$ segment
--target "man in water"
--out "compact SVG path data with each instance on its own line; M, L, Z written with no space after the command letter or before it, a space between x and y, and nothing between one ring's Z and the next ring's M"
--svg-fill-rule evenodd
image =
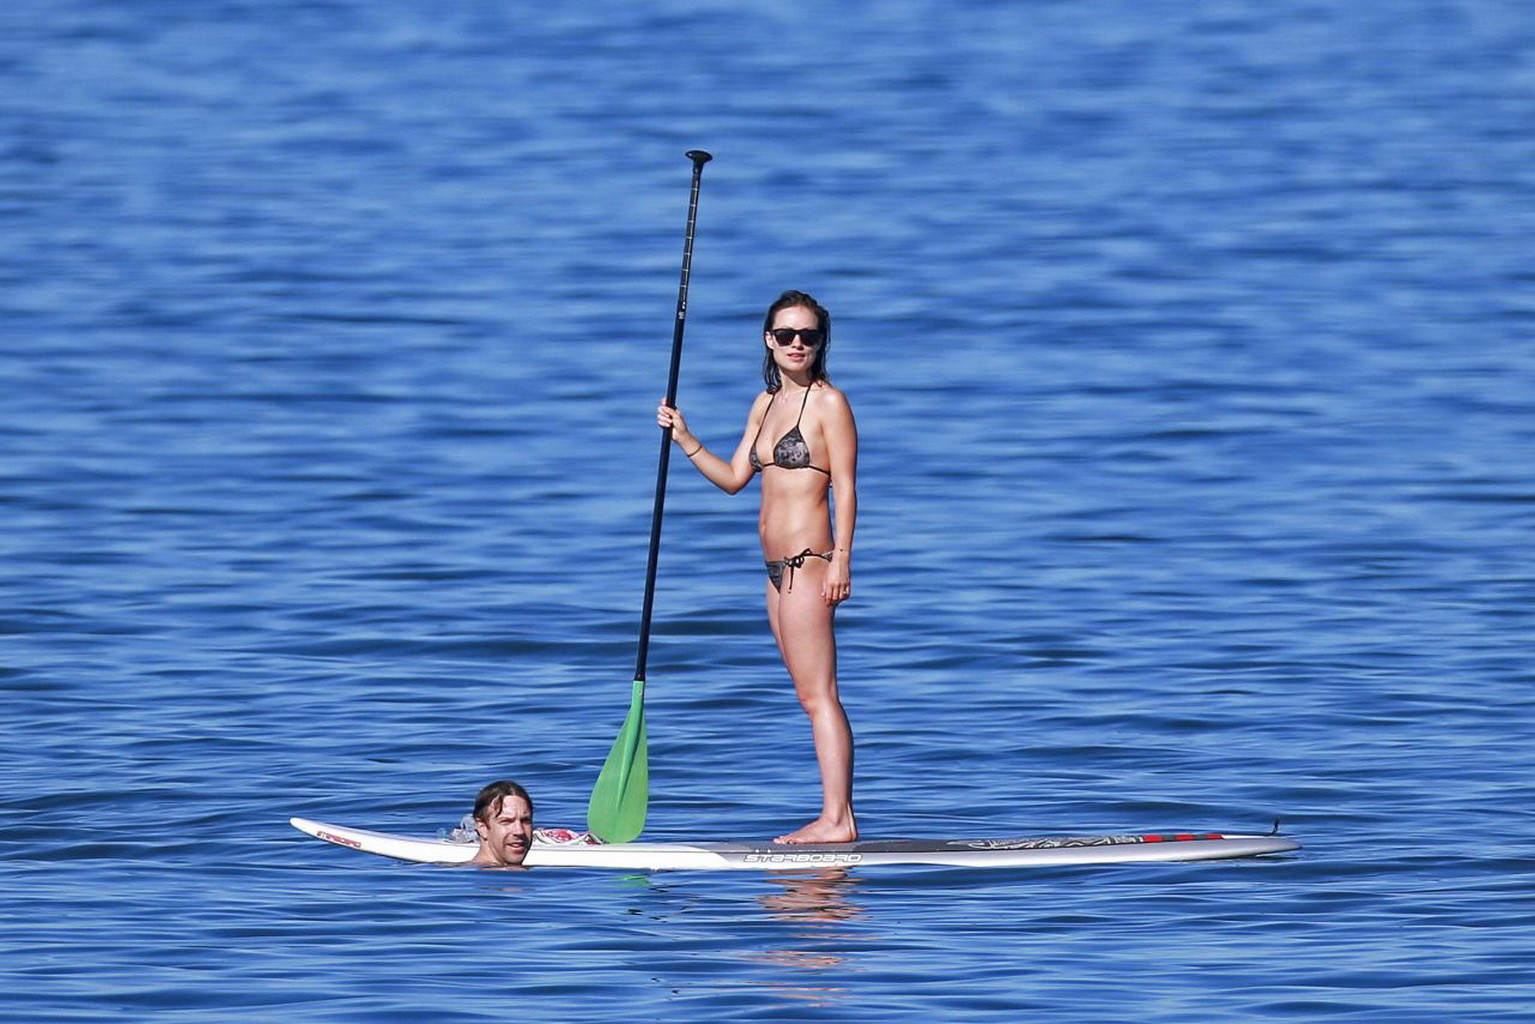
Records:
M591 845L601 842L589 833L563 828L533 829L533 801L526 789L514 781L502 780L486 785L477 796L472 816L467 816L460 828L466 831L471 820L479 843L477 854L466 864L486 868L521 868L535 838L540 845Z
M485 786L478 794L473 813L474 826L479 839L478 852L469 863L478 867L521 868L533 840L533 801L527 791L515 781L501 780Z

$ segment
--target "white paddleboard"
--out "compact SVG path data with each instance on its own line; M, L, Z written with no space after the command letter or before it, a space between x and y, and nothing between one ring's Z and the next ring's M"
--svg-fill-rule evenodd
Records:
M555 866L638 870L749 870L880 865L932 865L958 867L1012 867L1243 858L1299 850L1300 843L1276 834L1169 833L1146 835L1062 835L1006 838L862 840L847 844L784 845L764 842L572 844L533 843L525 861L526 866ZM310 836L357 851L418 863L463 864L474 858L477 844L404 836L328 824L295 817L289 823Z

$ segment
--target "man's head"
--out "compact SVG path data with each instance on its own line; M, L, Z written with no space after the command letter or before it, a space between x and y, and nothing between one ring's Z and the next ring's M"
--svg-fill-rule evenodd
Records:
M522 865L532 841L533 823L533 801L527 791L515 781L503 780L486 785L478 794L473 813L476 830L480 840L478 852L472 862L482 866L506 867Z

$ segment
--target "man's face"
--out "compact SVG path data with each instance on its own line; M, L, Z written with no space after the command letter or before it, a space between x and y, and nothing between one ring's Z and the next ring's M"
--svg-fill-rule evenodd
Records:
M527 802L517 795L507 795L486 820L476 820L475 824L480 840L480 849L475 859L477 863L495 866L521 866L531 844L533 828L532 811Z

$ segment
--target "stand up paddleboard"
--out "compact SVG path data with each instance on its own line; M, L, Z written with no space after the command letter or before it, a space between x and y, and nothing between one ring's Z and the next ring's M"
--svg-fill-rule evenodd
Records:
M866 840L847 844L784 845L764 842L564 844L533 843L525 862L527 866L554 866L638 870L739 870L882 865L926 865L991 868L1244 858L1297 850L1301 844L1284 836L1205 833L1142 835L1067 835L949 840L937 839ZM418 863L463 864L474 858L477 844L406 836L333 825L295 817L289 823L310 836L357 851Z

